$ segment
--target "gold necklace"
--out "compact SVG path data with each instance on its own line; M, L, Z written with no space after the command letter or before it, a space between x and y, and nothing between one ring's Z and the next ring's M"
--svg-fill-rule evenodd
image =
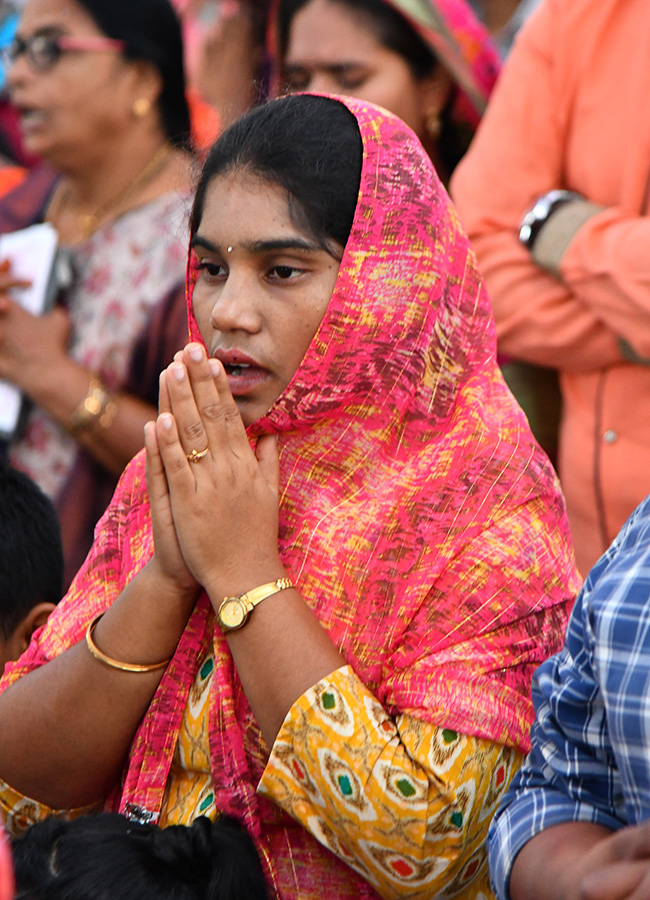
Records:
M136 192L148 181L161 170L171 152L172 148L169 142L165 142L145 165L125 187L91 212L78 213L77 218L78 229L82 240L87 240L90 236L107 217L111 212L119 211ZM55 221L70 194L70 188L69 183L56 190L49 207L46 219L50 221Z

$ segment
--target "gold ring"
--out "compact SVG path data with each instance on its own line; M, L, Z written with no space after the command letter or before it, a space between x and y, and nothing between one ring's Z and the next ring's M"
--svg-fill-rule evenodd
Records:
M209 451L209 446L206 446L203 450L199 451L192 449L191 453L185 455L190 463L195 463L199 461L207 455Z

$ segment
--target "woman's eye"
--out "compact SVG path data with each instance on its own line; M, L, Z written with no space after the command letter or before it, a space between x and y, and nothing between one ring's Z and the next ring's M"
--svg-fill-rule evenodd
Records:
M367 79L366 73L359 73L355 72L353 73L344 73L339 76L338 83L342 90L355 90L361 88Z
M276 277L281 280L287 280L299 276L304 270L292 266L284 265L279 265L272 268L270 272L271 277Z
M206 261L200 261L198 267L199 271L206 274L210 277L218 277L224 274L224 269L222 265L217 263Z
M308 90L311 82L311 74L305 70L293 70L285 74L285 86L284 93L290 93Z

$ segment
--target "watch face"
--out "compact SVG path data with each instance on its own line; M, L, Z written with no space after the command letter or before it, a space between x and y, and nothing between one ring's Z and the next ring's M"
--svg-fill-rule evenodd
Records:
M247 618L247 612L243 603L239 598L225 598L219 609L218 619L220 626L226 630L234 630L240 628L245 622Z

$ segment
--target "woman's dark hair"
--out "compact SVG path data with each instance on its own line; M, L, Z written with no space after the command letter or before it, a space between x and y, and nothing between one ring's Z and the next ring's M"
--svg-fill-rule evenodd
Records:
M361 18L383 46L401 56L410 68L415 78L419 80L429 75L438 63L437 57L427 43L404 16L383 0L331 0L347 9ZM452 118L458 90L456 85L451 92L445 107L441 112L441 133L437 143L438 153L446 169L451 173L467 150L473 134L468 128L460 127ZM280 0L277 13L277 24L279 63L281 69L288 47L291 24L297 13L312 0Z
M362 141L356 120L350 111L338 100L312 95L296 95L267 103L243 116L219 138L208 154L198 184L190 220L191 234L195 233L200 225L207 189L214 178L234 170L249 172L285 189L288 193L290 214L293 220L309 230L326 250L332 240L345 247L352 226L359 190L362 160Z
M197 818L191 826L173 826L163 829L156 825L135 823L118 814L104 814L67 821L51 818L32 826L23 836L12 841L16 887L16 900L269 900L258 855L250 837L235 820L225 817L213 823L205 817Z
M108 37L125 41L125 58L146 61L152 64L161 75L162 89L159 104L164 129L170 141L176 146L189 147L191 130L189 109L186 101L182 34L178 18L169 0L75 0L91 16L101 31Z

